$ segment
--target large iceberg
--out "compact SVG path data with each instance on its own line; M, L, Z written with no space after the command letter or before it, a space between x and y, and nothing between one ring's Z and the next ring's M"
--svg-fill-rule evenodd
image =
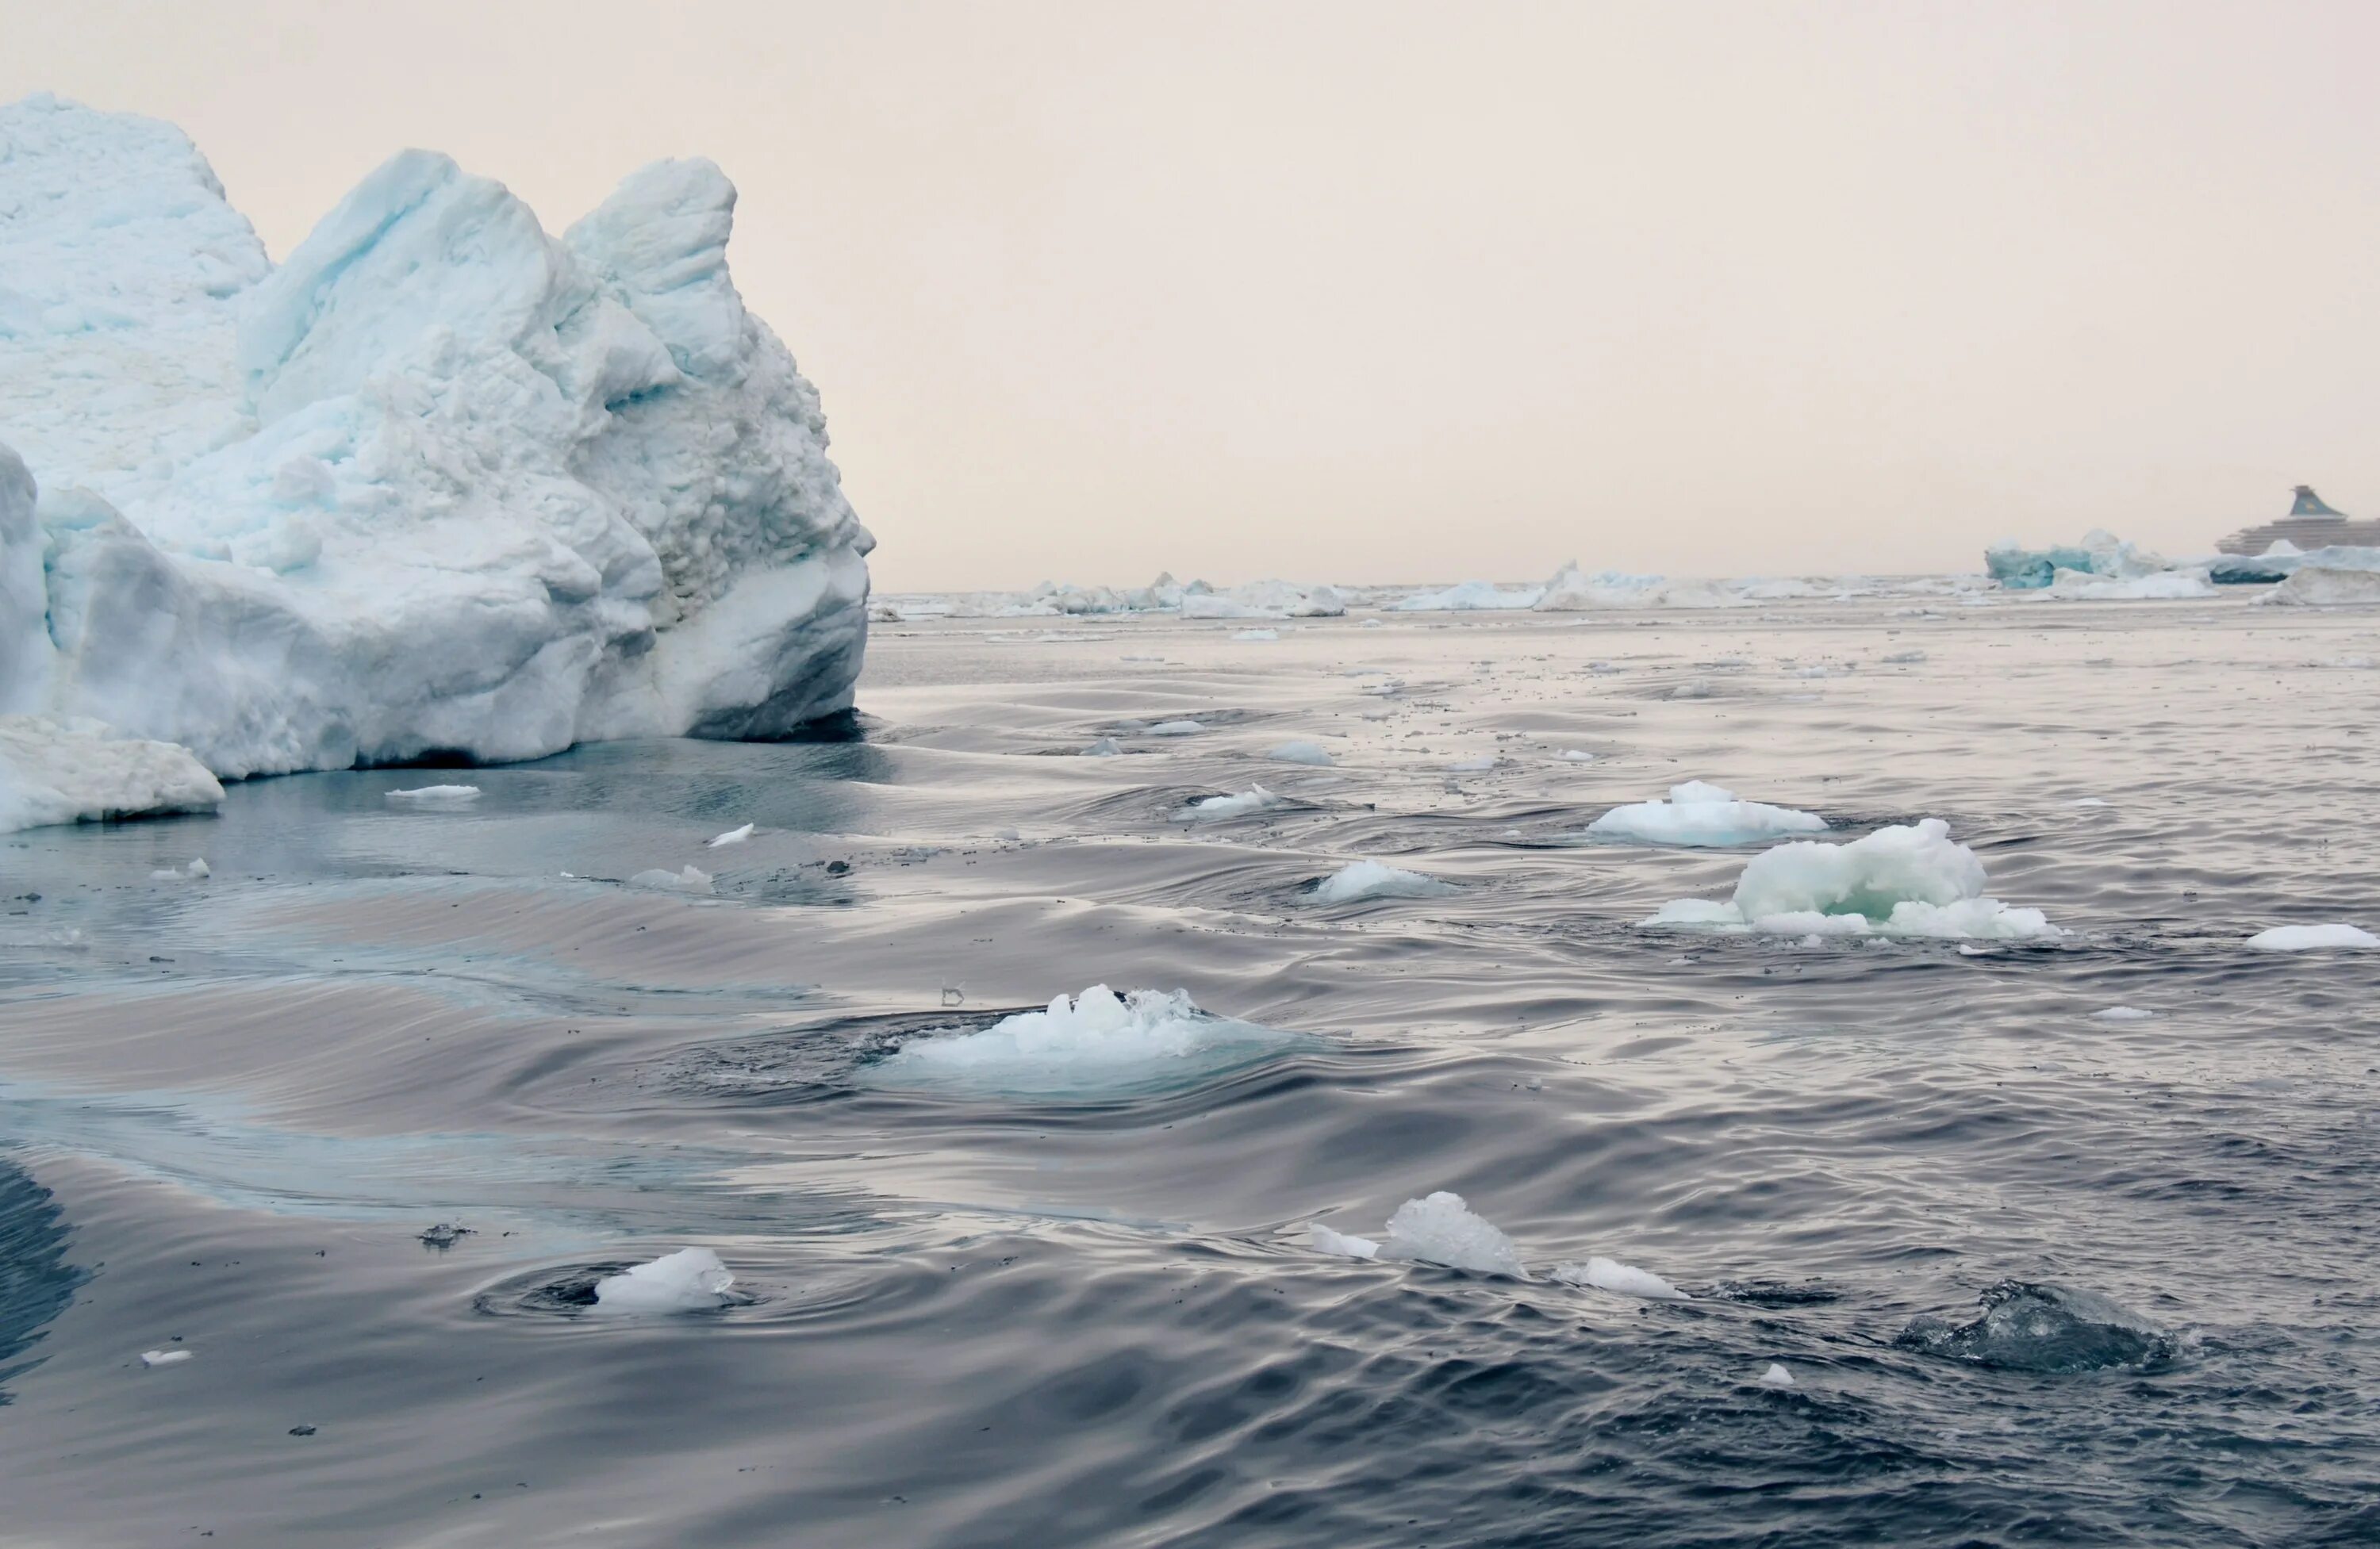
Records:
M2256 600L2263 604L2288 606L2380 605L2380 548L2362 546L2336 546L2313 550L2300 556L2287 579Z
M768 327L746 311L724 262L735 190L709 161L665 161L639 171L558 239L505 188L429 151L405 151L370 174L276 270L190 141L170 125L38 96L0 109L0 711L92 717L130 736L183 744L224 778L452 755L483 762L542 756L582 740L643 735L772 737L849 706L865 644L868 536L841 493L817 393Z
M2105 529L2094 528L2074 545L2055 545L2040 550L2027 550L2015 539L2002 539L1985 549L1986 574L2003 587L2013 589L2046 589L2056 584L2061 572L2076 572L2087 576L2131 579L2154 575L2173 568L2162 556L2118 538Z

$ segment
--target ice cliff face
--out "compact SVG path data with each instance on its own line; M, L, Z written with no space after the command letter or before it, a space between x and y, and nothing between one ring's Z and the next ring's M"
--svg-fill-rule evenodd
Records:
M0 110L0 711L95 717L128 735L186 744L217 775L244 776L455 753L487 761L537 757L583 740L638 735L772 736L848 706L865 643L868 535L841 494L817 394L773 333L746 311L725 266L735 190L708 161L664 162L638 172L558 240L506 188L427 151L404 151L367 177L276 270L188 139L168 125L39 97Z

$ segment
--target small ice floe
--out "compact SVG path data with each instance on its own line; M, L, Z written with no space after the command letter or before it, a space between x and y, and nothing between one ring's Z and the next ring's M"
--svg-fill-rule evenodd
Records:
M981 1029L937 1029L910 1037L891 1054L862 1068L859 1079L877 1087L939 1087L1032 1096L1095 1099L1205 1079L1307 1045L1305 1036L1203 1011L1184 991L1134 990L1121 996L1098 984L1076 997L1059 996L1044 1010L1016 1012Z
M1694 700L1713 697L1715 691L1713 684L1707 678L1696 678L1674 685L1666 697L1674 700Z
M707 841L707 848L720 848L742 843L749 840L754 834L755 827L753 823L747 822L736 828L719 834Z
M1922 649L1910 649L1882 656L1879 660L1882 664L1923 664L1928 661L1927 653ZM1772 1370L1782 1370L1772 1366Z
M204 858L195 858L184 867L173 869L158 869L152 872L152 878L157 880L180 880L201 879L211 877L212 869Z
M2112 803L2106 799L2095 797L2084 797L2072 800L2067 805L2080 808L2102 808L2111 806Z
M1112 736L1102 736L1088 746L1080 750L1079 756L1092 757L1106 757L1122 756L1124 750L1121 744Z
M1782 1363L1771 1362L1756 1380L1758 1386L1779 1389L1790 1388L1795 1386L1795 1379Z
M1309 1226L1309 1243L1318 1252L1328 1254L1369 1260L1378 1258L1380 1245L1377 1240L1338 1232L1319 1223L1314 1223Z
M724 1303L735 1279L714 1253L707 1248L690 1247L596 1281L594 1309L605 1313L653 1313L715 1310Z
M1593 1288L1645 1300L1669 1301L1687 1301L1691 1298L1665 1279L1647 1271L1600 1256L1592 1256L1583 1264L1569 1262L1555 1265L1550 1277L1565 1284Z
M1285 805L1284 799L1258 785L1244 793L1213 796L1194 800L1175 814L1175 820L1198 822L1234 818L1269 810Z
M1590 763L1595 761L1596 756L1593 753L1577 749L1565 749L1556 756L1560 761L1572 763Z
M154 1368L176 1363L189 1360L192 1352L187 1349L160 1350L152 1349L142 1352L140 1359L144 1368Z
M1366 628L1378 628L1383 627L1383 621L1376 617L1367 617L1360 621L1357 627Z
M1842 845L1803 841L1781 844L1748 860L1730 901L1680 900L1665 905L1640 927L1693 926L1789 936L1888 936L1955 939L2050 940L2066 936L2037 910L2012 907L1984 894L1988 877L1974 852L1950 840L1947 822L1928 817L1914 826L1892 825Z
M1265 642L1277 641L1280 637L1278 630L1268 628L1246 628L1234 632L1230 637L1234 641L1245 642Z
M631 886L691 894L710 895L715 892L711 876L688 864L676 873L656 867L634 874L628 880Z
M1829 827L1823 818L1809 813L1738 798L1731 791L1698 780L1671 787L1667 798L1613 807L1589 824L1585 832L1596 837L1647 843L1698 847L1726 847L1793 833L1823 831Z
M2153 1020L2159 1014L2154 1010L2124 1005L2117 1005L2090 1013L2091 1020L2117 1023L2124 1023Z
M1530 1277L1509 1237L1470 1210L1463 1197L1443 1190L1401 1204L1389 1220L1384 1239L1378 1241L1343 1234L1318 1224L1309 1228L1309 1241L1319 1252L1357 1258L1420 1262L1489 1275L1526 1280Z
M481 793L480 787L466 784L440 784L416 788L389 790L385 794L387 801L402 805L428 807L443 807L465 805L477 801Z
M2325 950L2364 950L2380 948L2380 938L2347 923L2309 926L2287 926L2267 929L2247 939L2246 945L2254 950L2289 952Z
M1324 768L1332 767L1334 762L1331 755L1316 742L1298 740L1281 744L1272 748L1266 756L1274 761Z
M1204 724L1195 720L1180 719L1160 722L1148 728L1145 734L1153 737L1175 737L1196 735L1208 730Z
M1316 884L1310 896L1318 903L1340 904L1380 899L1406 899L1443 896L1459 891L1453 885L1421 874L1369 860L1354 862Z

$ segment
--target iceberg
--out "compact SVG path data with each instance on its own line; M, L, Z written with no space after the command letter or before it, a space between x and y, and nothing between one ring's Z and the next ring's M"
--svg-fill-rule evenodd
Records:
M735 1279L711 1250L698 1247L683 1250L596 1281L594 1309L602 1313L656 1313L715 1310L725 1303Z
M2283 606L2346 606L2380 604L2380 548L2362 546L2336 546L2309 551L2300 557L2289 576L2256 600L2259 604Z
M1973 851L1950 840L1946 821L1928 817L1914 826L1890 826L1844 844L1796 841L1767 851L1747 861L1730 901L1676 900L1639 925L1645 927L1694 926L1793 936L1890 936L1943 938L2053 939L2066 935L2036 910L2012 907L1985 895L1986 873Z
M1613 807L1589 824L1585 832L1597 837L1645 843L1687 846L1731 846L1787 834L1827 830L1828 824L1815 815L1761 803L1743 801L1726 789L1697 780L1671 787L1668 798Z
M198 151L173 126L39 95L0 109L8 198L0 218L0 710L92 717L129 736L182 745L219 778L454 756L476 763L541 757L581 741L633 736L771 737L849 707L866 638L868 536L841 493L816 391L734 287L725 259L736 193L710 161L666 161L638 171L558 239L505 188L429 151L405 151L370 174L276 269Z
M0 833L45 825L214 811L225 798L221 783L187 749L169 744L123 736L98 720L30 715L0 715Z
M2056 584L2059 571L2071 571L2089 576L2126 579L2147 576L2172 568L2163 557L2114 536L2105 529L2094 528L2074 545L2056 545L2041 550L2025 550L2016 539L2002 539L1985 549L1985 572L1992 580L2007 589L2046 589Z
M1354 862L1315 885L1310 895L1318 903L1339 904L1386 899L1410 899L1450 895L1459 890L1455 886L1422 874L1368 860Z

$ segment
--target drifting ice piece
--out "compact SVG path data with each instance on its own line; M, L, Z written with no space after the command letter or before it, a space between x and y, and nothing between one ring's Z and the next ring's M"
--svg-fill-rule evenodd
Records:
M184 748L162 743L128 738L91 720L0 714L0 832L51 824L214 810L225 799L221 784Z
M597 1281L595 1309L604 1313L667 1313L714 1310L723 1303L735 1279L711 1250L694 1246Z
M1973 852L1949 840L1947 822L1929 817L1913 826L1889 826L1846 844L1793 841L1762 853L1747 862L1730 902L1675 901L1641 924L1646 926L1695 926L1795 936L1875 935L1960 938L2047 939L2065 935L2037 910L2014 908L1984 895L1987 877Z
M1767 804L1739 800L1731 791L1696 780L1671 788L1667 798L1614 807L1588 825L1586 833L1609 839L1685 846L1731 846L1785 834L1826 830L1828 823L1815 815Z

